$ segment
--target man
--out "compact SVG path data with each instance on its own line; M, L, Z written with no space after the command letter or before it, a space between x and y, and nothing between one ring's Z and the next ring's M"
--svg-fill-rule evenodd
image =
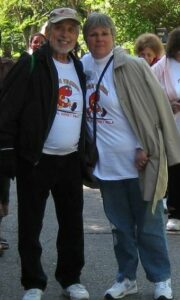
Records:
M39 240L47 198L50 191L53 196L59 228L57 239L57 252L58 256L55 277L62 287L63 294L72 299L89 299L89 295L84 286L80 284L80 278L81 270L84 264L83 224L82 219L83 195L80 162L83 154L84 136L84 109L85 79L80 62L76 60L71 53L77 41L80 21L75 10L68 8L57 8L50 13L47 28L49 42L38 49L31 55L26 55L21 58L7 79L1 96L0 117L0 170L10 177L16 176L17 182L18 204L18 217L19 251L21 260L22 272L21 282L26 291L23 300L40 300L47 285L47 277L43 270L40 259L42 250Z

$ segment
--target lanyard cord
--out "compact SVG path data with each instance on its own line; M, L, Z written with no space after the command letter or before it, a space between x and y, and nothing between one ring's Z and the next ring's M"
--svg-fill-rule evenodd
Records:
M98 82L96 86L95 95L93 109L93 142L95 147L96 143L96 133L97 127L96 118L96 114L97 102L99 101L100 95L99 89L100 85L100 84L105 73L108 67L113 59L113 54L108 61L101 74L99 78Z

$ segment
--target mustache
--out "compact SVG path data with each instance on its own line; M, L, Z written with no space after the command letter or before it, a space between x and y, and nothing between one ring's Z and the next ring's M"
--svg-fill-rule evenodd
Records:
M69 42L69 40L62 38L58 38L58 40L57 38L58 42Z

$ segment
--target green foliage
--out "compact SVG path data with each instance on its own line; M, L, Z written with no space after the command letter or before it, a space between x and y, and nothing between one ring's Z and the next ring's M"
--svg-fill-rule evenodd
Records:
M111 7L110 14L114 18L117 29L117 40L121 43L128 41L133 41L141 34L145 32L155 32L156 27L166 27L169 32L175 27L179 26L180 12L180 4L179 0L150 0L146 1L142 0L110 0Z
M47 19L49 12L54 8L59 6L59 1L54 0L50 1L36 0L37 1L31 0L1 0L0 5L0 17L1 39L1 45L2 49L10 47L9 51L17 50L19 47L19 52L21 52L23 48L26 49L28 48L29 39L29 35L39 30L43 24ZM63 5L67 4L67 1L61 1ZM17 40L17 35L19 37Z

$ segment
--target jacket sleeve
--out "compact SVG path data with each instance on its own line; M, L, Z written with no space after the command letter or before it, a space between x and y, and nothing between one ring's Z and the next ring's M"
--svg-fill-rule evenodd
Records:
M27 54L22 56L19 60L14 66L8 74L4 82L2 90L0 96L0 150L6 148L14 148L17 134L18 132L18 120L23 109L24 104L26 100L26 93L28 93L28 83L30 76L31 56Z

